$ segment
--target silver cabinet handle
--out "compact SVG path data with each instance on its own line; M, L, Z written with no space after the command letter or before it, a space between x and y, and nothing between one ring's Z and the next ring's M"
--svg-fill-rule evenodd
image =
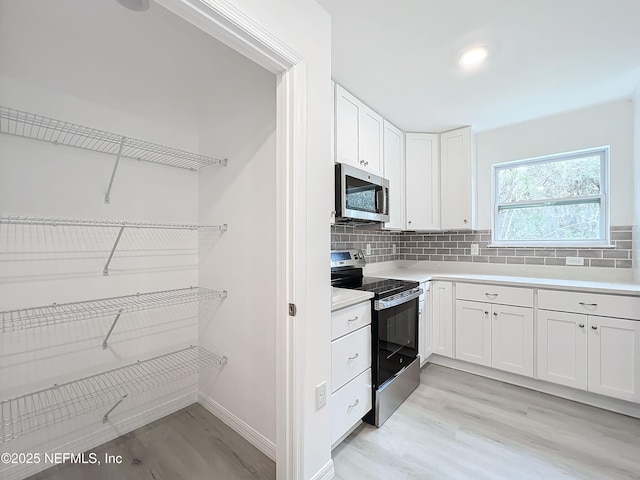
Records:
M467 223L467 219L463 219L463 222L466 223Z
M409 219L408 224L411 224L413 222L410 220Z
M585 307L597 307L598 305L597 303L593 303L577 302L581 305Z
M484 311L484 314L487 315L490 313L488 311Z
M586 326L584 324L580 324L578 325L580 328L584 328Z
M368 161L366 161L365 164L365 166L368 166Z
M497 317L499 315L497 314L499 313L495 312L492 314Z
M354 318L348 319L348 322L353 322L358 320L359 318L359 316L355 316Z
M350 404L348 408L349 409L353 408L359 405L359 399L356 399L354 403Z
M592 325L592 327L591 327L593 330L597 330L598 327L596 325Z
M497 298L498 294L496 293L491 293L485 292L485 294L489 299L493 299Z
M357 353L353 356L348 357L348 360L354 360L358 358L359 358L359 353Z

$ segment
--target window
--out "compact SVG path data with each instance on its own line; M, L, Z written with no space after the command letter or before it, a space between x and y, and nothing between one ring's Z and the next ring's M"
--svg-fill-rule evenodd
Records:
M493 165L494 198L493 225L493 243L497 245L532 245L565 246L572 245L593 246L609 244L609 226L607 202L608 168L608 147L593 149Z

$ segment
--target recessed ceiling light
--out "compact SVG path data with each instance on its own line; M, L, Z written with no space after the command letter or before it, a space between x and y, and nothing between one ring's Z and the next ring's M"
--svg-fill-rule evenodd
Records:
M149 5L149 0L115 0L120 4L126 8L133 11L144 11L148 9L150 4Z
M476 66L483 62L486 58L488 54L488 48L485 46L474 46L465 50L460 56L459 63L462 67L467 68Z

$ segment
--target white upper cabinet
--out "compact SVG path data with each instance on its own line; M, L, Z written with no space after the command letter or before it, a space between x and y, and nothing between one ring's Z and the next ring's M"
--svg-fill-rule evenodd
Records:
M383 118L377 114L340 86L335 84L335 161L351 165L378 175L382 175L383 141Z
M362 106L361 134L361 153L362 151L361 168L366 170L381 175L383 170L383 118L365 105Z
M405 193L404 182L405 178L404 145L404 133L385 120L384 123L384 136L383 175L389 182L389 209L390 221L385 224L385 228L392 229L401 230L405 228Z
M588 389L593 392L634 402L640 402L640 321L594 316L588 316Z
M409 133L405 135L405 175L406 181L405 185L406 209L406 230L440 230L440 224L439 145L439 134Z
M442 230L471 229L477 228L476 216L477 210L477 202L476 198L477 178L475 151L475 135L469 127L459 129L447 132L441 134L441 154L440 159L441 177L441 194L440 198L441 226Z

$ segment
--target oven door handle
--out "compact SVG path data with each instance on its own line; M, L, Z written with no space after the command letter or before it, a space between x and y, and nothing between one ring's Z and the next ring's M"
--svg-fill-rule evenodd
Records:
M394 307L418 298L423 292L423 291L420 287L409 290L405 294L400 296L389 300L376 300L374 303L374 310L379 311Z

